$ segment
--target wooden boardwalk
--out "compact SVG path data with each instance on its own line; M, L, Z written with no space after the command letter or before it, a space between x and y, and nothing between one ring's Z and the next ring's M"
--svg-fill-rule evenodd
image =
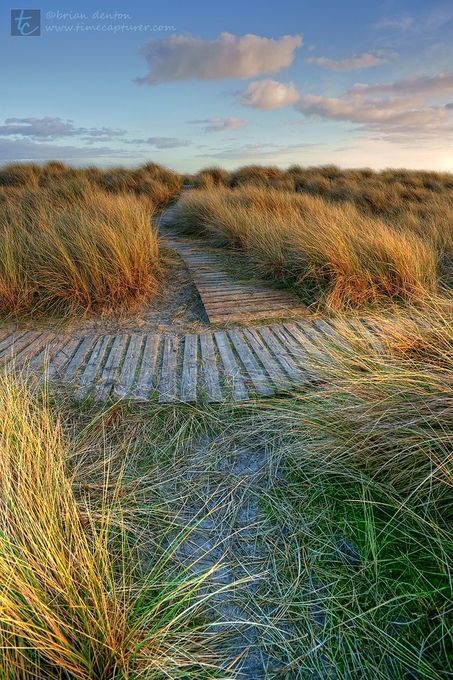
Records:
M232 269L246 271L248 262L245 258L230 251L211 248L205 240L168 236L164 238L164 244L178 253L186 264L202 301L208 318L211 323L225 323L259 319L288 318L307 314L307 310L298 297L285 290L272 287L269 283L247 278L244 274L232 273Z
M332 342L343 343L333 322L309 320L273 324L261 327L239 328L187 335L127 334L92 336L77 338L47 333L19 331L9 334L0 331L0 367L3 371L33 373L68 388L76 399L90 397L99 401L124 399L136 402L146 402L153 399L164 403L205 401L214 402L247 400L255 396L268 396L319 380L310 370L310 355L327 362L329 347Z
M200 238L190 238L175 234L171 227L177 220L177 203L164 210L159 220L164 245L178 253L188 268L205 309L208 319L212 323L240 322L257 319L279 319L304 316L308 311L299 298L288 291L276 288L268 282L250 278L246 274L249 264L246 257L227 249L213 248L207 240Z

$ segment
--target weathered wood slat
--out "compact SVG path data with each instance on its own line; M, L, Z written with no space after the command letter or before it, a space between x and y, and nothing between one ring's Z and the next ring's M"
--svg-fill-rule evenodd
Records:
M98 339L96 336L83 337L77 349L65 368L62 377L65 381L69 381L73 379L76 373L82 369L91 353L94 349Z
M181 382L181 389L180 393L182 402L192 402L197 400L197 385L198 363L198 336L192 334L190 335L186 335L184 341L184 349Z
M313 324L314 328L319 330L323 333L335 344L348 351L351 351L351 347L345 338L329 323L328 323L322 319L314 319Z
M299 383L303 380L304 375L293 359L292 355L284 345L280 341L270 328L262 327L258 327L256 330L258 334L271 349L276 359L280 364L284 370L294 383Z
M12 356L15 351L26 344L31 342L34 336L32 332L19 331L8 336L0 345L0 366L8 358Z
M158 398L160 402L172 402L178 399L177 387L178 379L177 381L178 352L179 340L178 336L172 335L168 335L164 337L163 345L162 366L159 387L159 396Z
M52 361L49 363L48 374L49 378L60 377L63 370L70 362L81 342L81 338L65 338L65 340L60 347Z
M114 396L120 399L125 398L130 394L134 383L138 365L141 357L143 342L143 336L135 334L130 337L120 375L114 387Z
M27 343L21 348L19 350L16 348L11 362L16 369L23 367L25 364L30 362L36 355L40 353L43 348L55 337L54 334L46 332L47 333L42 333L34 334L34 337L31 342Z
M372 348L380 354L384 354L386 349L376 333L367 324L365 320L365 322L358 319L351 319L347 322L352 328L355 335L359 337L364 339Z
M215 402L221 402L223 397L219 378L219 373L216 360L214 343L212 334L203 334L199 336L200 338L200 344L203 368L204 384L208 397L208 401Z
M137 383L131 395L138 400L148 400L157 383L157 373L159 365L159 359L161 343L161 336L155 334L146 336L145 343L138 372Z
M78 380L77 393L78 397L83 398L87 396L96 383L99 378L107 351L112 339L110 335L100 337L92 351L86 366Z
M64 338L50 334L54 336L47 340L40 350L31 357L26 360L27 368L30 371L38 371L45 369L47 376L49 368L53 362L55 356L61 347L64 341Z
M227 391L231 389L234 399L239 400L247 400L249 397L241 369L235 357L228 338L225 332L220 331L216 331L214 335L218 351L223 364L224 372L224 380L226 384Z
M304 348L308 354L314 356L319 362L324 362L328 359L328 355L319 343L323 341L319 334L312 334L309 327L301 326L296 322L293 324L284 324L285 328L287 328L292 335L299 339L300 343L303 344Z
M290 381L276 360L267 348L261 337L257 334L255 329L250 328L246 328L243 332L256 355L266 370L268 374L279 389L288 388Z
M121 366L128 339L128 335L116 335L109 352L103 369L95 389L96 398L102 401L108 398L113 388L115 378Z
M4 339L6 339L12 335L13 335L13 331L10 330L12 329L7 330L5 329L1 329L0 332L0 344L2 343Z
M257 392L264 396L268 396L273 390L265 374L255 358L252 352L248 346L241 332L237 330L229 330L228 334L243 365Z

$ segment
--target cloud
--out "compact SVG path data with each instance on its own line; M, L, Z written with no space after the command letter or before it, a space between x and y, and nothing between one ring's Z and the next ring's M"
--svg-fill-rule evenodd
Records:
M370 85L358 83L340 97L326 97L318 95L306 95L296 104L296 108L306 116L316 116L327 119L357 123L370 132L392 141L408 140L415 137L419 140L432 140L444 137L448 139L453 131L452 111L447 102L442 105L438 105L439 98L449 97L453 90L453 73L422 76L403 80L392 83Z
M373 28L378 29L383 29L403 31L403 32L408 31L413 28L414 24L414 18L407 15L402 17L384 17L379 20L372 25Z
M249 122L244 119L237 117L222 118L212 117L211 118L191 120L187 123L203 125L204 132L220 132L240 129L246 126Z
M189 146L192 143L188 140L180 139L172 137L151 137L147 139L146 138L145 143L155 147L155 148L160 149L176 148Z
M267 110L286 107L296 103L300 97L299 93L292 83L286 84L270 79L252 82L244 89L240 95L240 103L246 106Z
M138 84L155 85L162 82L196 80L214 80L231 78L244 79L278 72L292 65L296 49L302 45L303 41L300 35L291 36L287 35L277 39L268 38L250 34L238 36L228 33L223 33L210 42L190 35L181 35L150 41L140 49L148 64L149 72L146 76L135 79Z
M81 137L88 141L105 140L111 139L125 134L125 130L108 128L93 128L75 127L72 120L64 120L60 118L47 116L42 118L31 117L25 118L13 117L5 119L4 124L0 126L0 136L14 136L39 140L54 140L66 137Z
M262 161L276 162L280 159L290 159L294 154L298 154L308 149L322 145L311 143L300 143L293 145L283 145L270 142L264 142L260 143L250 143L238 146L222 147L212 148L208 151L203 153L197 154L200 157L204 157L216 159L224 159L239 160L248 162L253 160Z
M125 143L135 145L148 145L153 146L157 149L167 149L172 148L185 147L190 145L193 143L191 141L172 137L150 137L148 138L138 138L123 140Z
M411 95L415 95L419 97L426 97L432 95L448 95L453 93L453 70L452 72L442 73L430 76L421 76L409 78L391 83L384 83L371 85L359 83L355 84L351 89L351 93L366 94L380 93L384 94L386 93L399 95L404 94Z
M310 57L306 59L306 62L334 71L350 71L364 69L377 66L386 63L390 58L368 52L366 52L356 56L340 60L336 60L325 57Z
M31 161L42 162L56 159L71 162L77 162L82 163L99 160L110 160L113 158L133 158L132 154L124 150L105 146L101 147L97 146L79 147L67 145L61 145L42 142L36 142L29 138L25 138L20 140L4 139L0 139L0 162L5 163L19 161Z

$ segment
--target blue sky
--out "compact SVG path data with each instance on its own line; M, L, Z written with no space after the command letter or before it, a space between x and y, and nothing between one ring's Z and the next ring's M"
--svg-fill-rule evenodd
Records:
M70 2L25 4L25 9L41 9L41 36L10 36L10 7L1 8L0 77L0 161L61 159L73 164L134 165L151 159L185 172L209 165L221 165L230 168L249 163L311 165L333 163L346 167L367 166L379 168L391 166L453 170L453 2L319 0L316 4L290 0L268 3L255 0L217 4L199 0L187 3L171 0L164 3L106 3Z

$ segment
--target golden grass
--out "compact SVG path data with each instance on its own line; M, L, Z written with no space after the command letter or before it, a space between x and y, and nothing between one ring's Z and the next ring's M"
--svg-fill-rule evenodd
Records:
M189 192L181 198L177 222L182 230L205 233L219 245L227 244L240 249L250 256L255 271L295 286L306 296L336 309L341 309L389 300L420 301L437 289L437 257L433 245L410 231L393 229L384 221L362 213L351 203L333 204L321 198L265 188L247 187L235 189L214 188Z
M84 460L91 458L83 443L86 436L79 432L75 439L76 448L70 447L63 433L62 424L42 393L35 393L25 386L0 377L0 600L0 678L7 680L19 679L94 680L145 678L204 677L204 668L211 665L209 655L200 643L200 626L197 622L198 606L193 598L205 575L176 574L169 569L174 545L166 549L144 539L143 529L136 527L136 538L128 527L139 519L146 525L146 508L129 509L129 522L123 521L121 476L111 480L108 471L115 451L110 450L103 431L99 436L101 458L96 467L104 468L103 483L83 475ZM74 488L88 489L77 499ZM137 561L147 548L144 565ZM71 460L77 470L77 480L71 471ZM91 461L85 473L94 469ZM91 498L95 487L98 498Z
M175 197L180 191L182 184L182 176L173 171L154 163L148 163L141 167L135 168L129 168L119 167L103 170L96 167L74 168L57 161L52 161L43 165L15 163L0 167L0 188L20 187L53 189L56 185L67 184L74 186L89 183L92 187L96 187L114 194L137 195L148 201L152 209L163 206Z
M7 188L0 204L0 314L7 315L42 313L72 314L83 312L105 312L114 309L131 309L150 297L158 287L159 271L159 247L157 233L150 225L149 202L128 194L110 195L92 186L87 178L74 177L59 181L54 179L47 187L23 188Z

